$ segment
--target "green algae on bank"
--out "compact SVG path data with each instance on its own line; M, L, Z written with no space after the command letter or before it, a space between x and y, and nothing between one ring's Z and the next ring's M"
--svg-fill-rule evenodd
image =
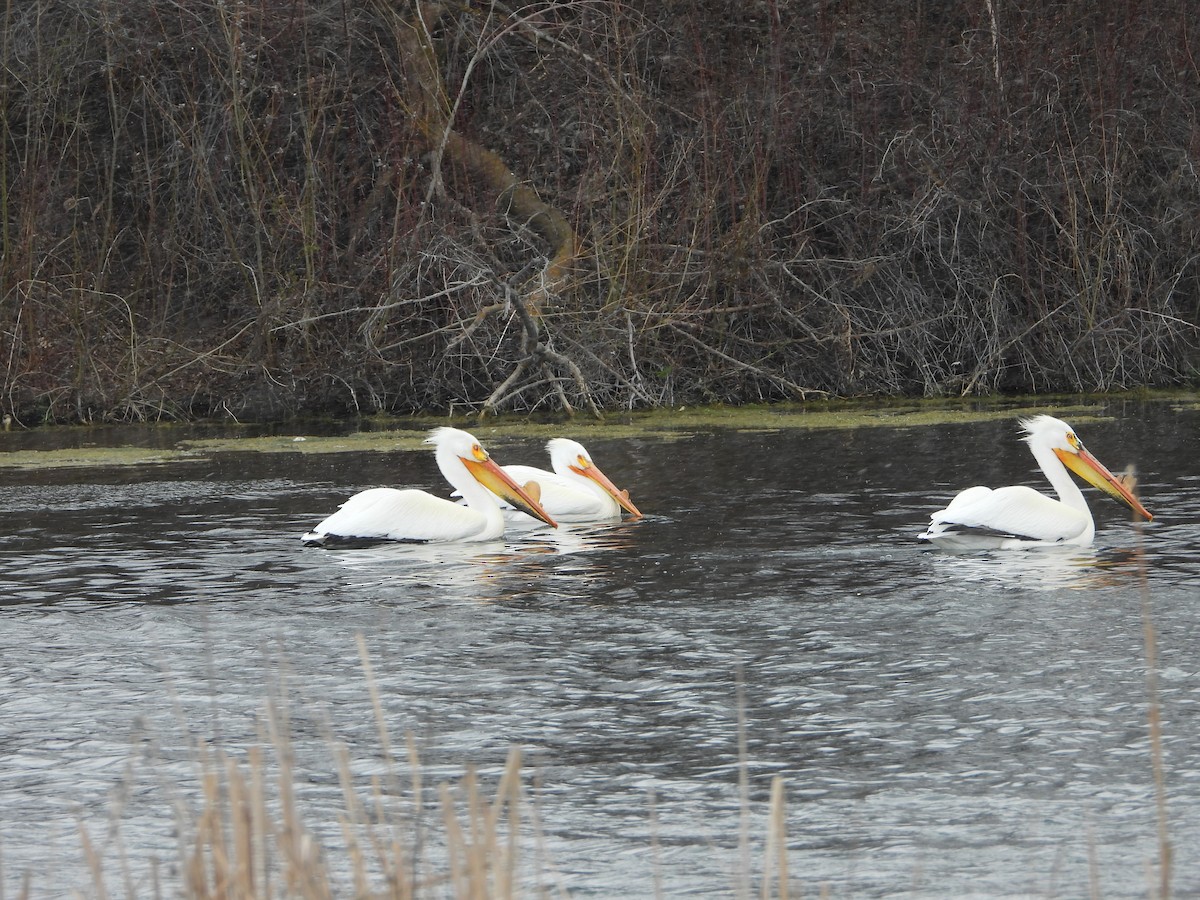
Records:
M1104 416L1101 403L1042 404L1019 408L972 409L959 406L950 407L917 401L906 404L841 405L821 410L802 404L691 407L613 414L603 420L582 417L554 422L536 421L523 417L498 417L480 421L464 417L453 419L404 419L405 427L364 431L340 436L310 436L300 435L189 440L182 445L203 453L239 451L321 453L410 450L421 449L430 428L443 424L468 430L489 447L503 446L506 442L545 439L566 434L586 444L589 439L641 439L672 440L715 429L746 431L771 431L802 428L817 429L880 427L910 427L1007 419L1022 414L1053 412L1083 421Z
M174 447L90 446L83 448L0 451L0 468L35 468L147 465L198 461L229 452L324 454L423 450L429 429L446 424L472 431L488 448L499 448L516 441L543 440L566 434L581 441L636 439L671 441L712 430L765 431L804 429L902 428L1001 420L1042 412L1063 416L1076 424L1105 418L1107 397L1010 397L1005 400L860 402L851 401L692 407L613 413L602 420L581 417L549 421L523 416L501 416L480 421L470 417L375 417L363 423L363 430L341 435L305 435L301 424L288 434L186 438L186 425ZM1167 401L1174 408L1196 401L1194 395L1138 399Z
M448 424L469 431L490 449L518 441L543 440L566 434L586 444L590 440L650 439L668 441L718 429L745 431L771 431L796 428L844 428L933 424L949 420L932 412L892 409L824 411L814 413L801 407L758 406L754 407L700 407L627 413L602 420L579 418L566 421L544 422L515 417L497 417L482 421L466 419L421 421L405 419L405 427L362 431L340 436L280 436L215 438L183 441L182 445L201 453L250 452L324 454L421 450L430 428ZM976 420L1010 414L981 414Z
M38 450L21 450L0 452L0 467L29 469L42 468L74 468L124 466L144 466L203 461L204 457L189 450L165 450L124 446L120 447L99 447Z

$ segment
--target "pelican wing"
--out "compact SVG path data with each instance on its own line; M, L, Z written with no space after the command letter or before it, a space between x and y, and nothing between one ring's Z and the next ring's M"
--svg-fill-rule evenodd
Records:
M570 486L566 479L555 473L535 467L523 465L502 465L503 470L519 484L523 485L531 481L536 483L544 489L545 485L552 483L560 485Z
M944 509L933 514L927 536L956 531L978 531L1017 538L1025 541L1056 543L1071 540L1087 530L1088 518L1085 514L1025 486L1011 486L992 490L985 487L973 487L962 492Z
M619 515L619 508L610 509L597 495L583 487L572 483L570 479L556 473L534 467L521 465L512 465L502 467L518 484L536 483L540 489L542 506L555 517L566 520L578 517L591 518L607 514L614 518Z
M353 495L334 513L321 522L304 540L319 544L330 537L403 541L449 541L469 539L484 527L484 518L479 512L417 490L401 490L389 488L374 488Z
M550 512L554 513L545 502L545 489L547 485L553 484L559 487L578 491L567 480L555 473L529 466L519 465L510 465L501 467L516 483L529 492ZM507 499L498 498L499 505L506 510L515 509ZM461 491L455 490L449 495L453 498L461 498Z

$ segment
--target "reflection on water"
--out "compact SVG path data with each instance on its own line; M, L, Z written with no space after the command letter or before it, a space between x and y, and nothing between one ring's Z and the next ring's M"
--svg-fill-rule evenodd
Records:
M1049 547L1030 552L999 553L987 552L962 553L930 551L930 563L938 578L954 583L967 584L974 582L987 586L1023 591L1092 590L1104 587L1123 587L1137 589L1140 581L1147 577L1148 560L1144 550L1127 548L1061 548Z
M0 886L14 889L28 870L37 897L91 884L77 829L87 824L107 865L125 855L136 885L147 885L149 859L175 860L173 800L198 796L194 741L214 741L237 755L261 740L263 702L287 683L301 796L318 837L338 847L342 801L328 737L343 741L363 786L380 773L380 744L357 646L364 640L392 739L412 734L431 781L456 778L468 764L493 778L513 743L525 748L553 883L584 897L727 892L740 865L740 771L747 774L753 851L760 855L770 778L786 780L790 867L798 889L828 884L834 896L1046 896L1093 879L1105 896L1141 895L1157 849L1147 724L1143 599L1156 627L1172 843L1186 849L1200 839L1200 605L1195 603L1200 541L1195 460L1198 414L1148 406L1127 421L1088 423L1088 445L1118 466L1137 459L1154 523L1133 528L1120 508L1089 493L1098 522L1097 546L1086 550L948 554L915 544L929 514L965 483L1039 483L1010 423L895 430L701 434L678 440L589 441L589 448L648 514L645 520L598 526L526 527L482 545L389 545L345 551L304 548L297 537L340 498L375 483L440 490L429 453L310 457L233 457L156 469L0 474L9 528L0 540L5 627L0 630ZM1176 894L1200 893L1200 869L1181 848L1176 857ZM542 449L531 444L504 453L537 461Z
M579 597L581 585L603 574L602 554L634 552L637 523L627 522L620 524L594 526L562 524L558 529L517 527L507 540L464 545L448 544L378 544L367 548L317 550L345 571L347 590L376 590L403 591L406 600L423 591L442 599L448 594L480 602L513 602L526 595ZM557 560L549 567L546 557L570 556L571 560Z

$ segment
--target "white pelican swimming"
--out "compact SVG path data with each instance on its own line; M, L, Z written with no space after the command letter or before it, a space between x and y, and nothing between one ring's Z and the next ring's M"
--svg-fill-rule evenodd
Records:
M1095 525L1084 496L1067 471L1068 467L1087 482L1126 504L1148 521L1153 518L1124 484L1087 451L1068 423L1047 415L1040 415L1020 421L1030 450L1060 499L1054 500L1026 486L1007 486L995 490L979 486L969 488L959 493L946 508L932 514L930 527L918 539L949 549L1009 549L1042 546L1089 546L1094 538Z
M518 483L524 485L534 482L540 487L540 502L547 512L559 519L576 522L601 521L618 518L623 508L635 518L643 516L630 498L628 491L618 489L593 461L585 448L578 441L562 438L554 438L547 442L546 448L550 456L552 472L529 466L511 465L502 468Z
M307 544L323 544L339 539L362 539L429 542L492 540L504 534L505 523L496 495L553 527L558 525L530 493L519 485L499 467L471 434L454 428L442 427L432 431L425 442L435 445L437 464L444 477L464 498L466 506L414 489L373 488L355 494L301 539Z

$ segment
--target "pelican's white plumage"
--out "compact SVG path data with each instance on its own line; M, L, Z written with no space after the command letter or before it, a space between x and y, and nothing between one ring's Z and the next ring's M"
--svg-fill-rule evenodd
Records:
M1068 467L1087 482L1123 502L1148 521L1152 517L1126 486L1089 453L1068 424L1047 414L1021 420L1026 442L1040 467L1058 495L1058 501L1025 486L1011 486L994 489L978 486L961 491L946 508L932 514L930 527L918 538L948 549L1009 549L1057 545L1088 546L1093 540L1096 528L1085 498L1068 471Z
M504 534L505 520L495 497L499 497L552 526L557 525L535 499L503 472L471 434L454 428L438 428L431 432L426 442L435 445L437 464L444 477L465 498L465 506L413 489L373 488L354 495L301 539L307 544L322 544L338 539L438 542L492 540Z
M593 461L589 453L579 442L564 438L555 438L548 441L546 448L550 457L552 472L531 466L511 465L503 467L506 473L519 484L536 483L540 490L540 502L548 513L558 519L576 522L603 521L620 518L622 507L635 518L643 516L630 499L628 491L618 489Z

